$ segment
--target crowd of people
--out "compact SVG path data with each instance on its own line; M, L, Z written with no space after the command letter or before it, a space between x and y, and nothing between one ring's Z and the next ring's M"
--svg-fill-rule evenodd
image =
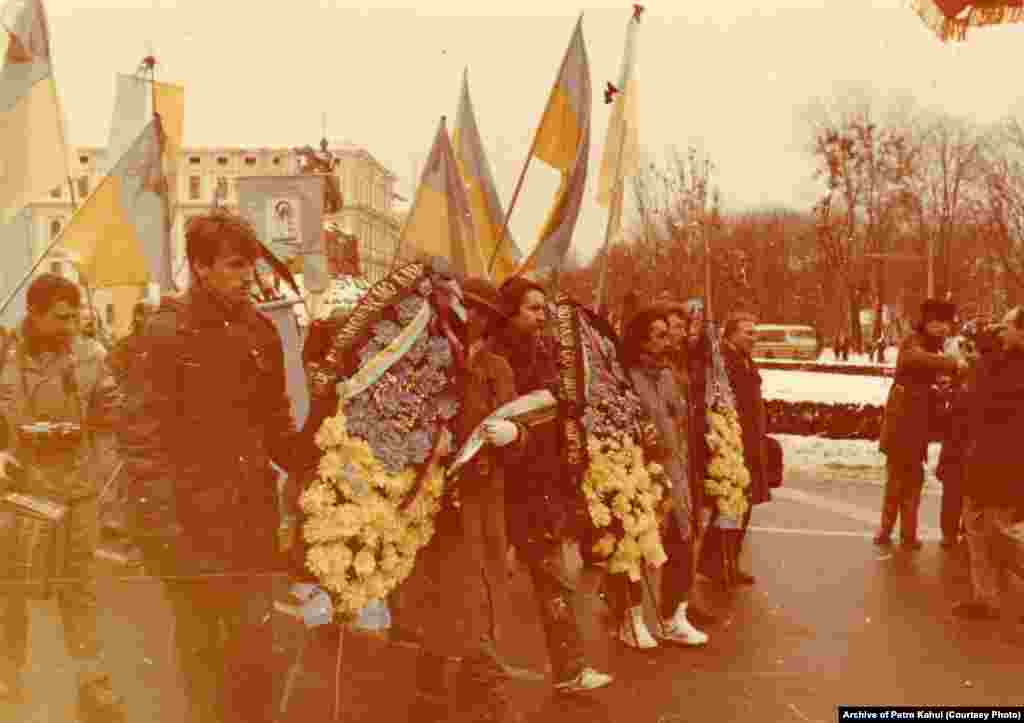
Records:
M887 475L880 527L873 541L879 546L888 546L898 520L901 545L910 550L919 549L918 518L928 445L938 440L942 445L936 474L943 484L941 515L942 548L952 549L965 538L969 549L973 596L954 605L953 614L970 619L999 619L1009 571L1015 566L1018 571L1024 570L1008 545L1008 528L1024 516L1024 492L1019 485L1024 469L1011 448L1024 420L1024 309L1015 306L1000 321L976 321L962 330L966 343L954 354L945 343L956 326L957 308L952 302L929 299L922 306L920 324L900 345L893 382L886 404L879 449L886 454Z
M270 672L273 573L309 581L300 529L283 551L279 535L282 518L297 515L303 482L315 475L319 455L310 424L297 430L287 394L284 353L276 327L252 305L253 268L269 253L248 224L223 210L190 220L185 245L193 282L185 296L168 298L156 309L137 305L132 332L109 351L91 337L79 287L55 274L38 276L28 290L26 320L5 339L0 372L0 413L3 419L0 486L66 504L69 547L62 575L76 582L57 588L68 653L79 664L78 697L83 721L124 721L124 699L106 667L98 633L94 553L99 539L100 436L116 435L118 457L124 467L125 526L141 550L148 572L161 578L175 618L175 641L192 723L274 721L282 684ZM579 593L570 557L589 519L563 462L557 427L491 419L483 427L485 447L461 475L458 506L444 503L415 569L442 621L412 633L419 642L412 721L512 721L521 718L506 690L505 623L513 616L507 591L510 554L529 572L557 694L583 694L614 682L587 659L574 596ZM607 574L605 587L620 641L630 648L707 645L715 613L702 603L695 583L700 573L723 585L752 585L756 577L739 563L754 506L767 502L782 478L781 457L769 437L759 371L752 358L755 317L732 313L722 328L720 349L740 420L744 463L750 475L747 512L733 529L712 524L715 510L705 494L708 336L685 305L664 299L644 306L638 300L616 325L591 315L617 341L625 372L657 434L646 452L662 466L673 484L675 504L661 532L667 558L655 596L658 623L650 630L643 615L643 587L622 575ZM1006 572L988 550L994 532L1013 521L1021 470L1010 445L1024 405L1024 315L1016 308L998 329L1003 351L984 354L977 365L948 359L940 350L951 320L949 307L929 301L918 333L902 344L882 440L889 467L879 544L887 544L899 517L904 546L917 547L916 519L923 477L921 463L934 417L936 375L970 378L954 424L968 426L944 450L943 477L962 488L976 597L960 608L971 616L988 616L998 609L998 577ZM557 388L558 358L544 330L549 300L545 287L517 276L498 287L482 278L459 279L467 315L457 340L465 352L459 382L460 410L439 453L450 454L500 405L535 390ZM28 629L25 598L14 587L0 594L0 697L19 699ZM319 362L343 315L315 322L302 352L307 364ZM399 630L410 605L400 587L388 600ZM76 434L67 438L33 434L40 425L69 424ZM446 563L453 550L469 551L472 574ZM458 694L448 689L445 663L460 658ZM288 473L283 489L271 464ZM949 537L959 534L950 510Z

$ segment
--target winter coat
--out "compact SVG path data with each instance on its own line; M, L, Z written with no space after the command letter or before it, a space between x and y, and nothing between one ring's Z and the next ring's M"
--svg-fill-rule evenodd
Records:
M271 460L287 472L293 468L294 423L286 390L282 342L272 322L250 306L230 311L202 287L195 287L181 300L167 304L150 317L138 356L142 383L131 387L119 438L135 532L152 562L186 573L235 569L265 569L275 563L279 521L277 479L269 464Z
M16 342L9 347L0 372L0 415L7 430L7 448L23 466L25 473L24 491L66 503L93 497L98 493L106 460L98 438L114 429L122 409L121 393L104 359L105 353L99 345L74 338L65 345L42 350L36 349L31 332L23 325ZM79 443L34 445L23 439L18 427L43 421L76 423L83 429Z
M1024 501L1024 461L1019 448L1021 432L1024 427L1024 352L1016 350L1005 354L993 354L980 360L976 391L971 395L970 408L969 434L964 493L969 497L983 505L1020 507Z
M917 332L903 341L899 348L894 379L886 402L878 448L891 459L896 457L910 463L926 460L928 444L932 439L941 439L939 426L942 421L938 409L939 398L936 386L940 375L956 373L957 367L956 360L943 356L940 344Z
M684 393L677 383L676 376L668 362L647 356L641 356L637 363L627 372L635 390L645 410L653 422L657 431L661 457L655 460L661 464L672 484L671 492L674 512L683 540L690 537L692 504L690 493L689 466L689 405Z
M529 439L519 463L508 466L505 477L514 482L506 488L506 505L509 542L526 555L541 559L546 557L552 545L566 540L577 539L589 529L584 501L580 490L564 475L557 422L551 421L531 427ZM495 339L492 349L507 361L514 373L516 395L521 396L544 387L558 394L559 372L552 344L543 338L524 339L507 326Z
M764 440L767 433L767 413L762 394L762 378L751 357L725 341L722 345L722 356L735 399L741 428L745 463L751 478L748 494L751 504L755 505L770 501L771 493L765 468L766 456L764 448Z

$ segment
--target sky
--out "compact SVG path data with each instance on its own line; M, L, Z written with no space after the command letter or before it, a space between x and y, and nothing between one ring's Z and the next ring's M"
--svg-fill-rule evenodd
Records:
M631 3L518 0L504 3L430 0L427 9L323 0L256 2L245 0L44 0L50 17L55 71L71 145L106 145L118 73L131 73L150 51L158 57L157 79L186 86L185 145L292 146L319 141L325 112L329 140L362 145L400 178L398 191L410 196L413 169L425 160L441 114L454 121L463 69L467 66L478 122L506 209L577 18L581 10L594 90L589 185L574 239L574 250L586 258L602 245L607 214L595 201L597 176L611 107L604 104L601 90L618 76ZM664 158L668 148L698 144L715 159L727 210L778 204L807 209L817 194L798 111L814 97L828 97L849 84L869 85L881 93L910 92L926 105L988 123L1011 113L1024 117L1024 75L1010 70L1021 59L1024 25L971 31L966 45L943 45L901 0L693 0L646 3L639 44L640 140L652 158ZM559 182L555 171L534 160L510 222L511 233L525 250L533 244Z

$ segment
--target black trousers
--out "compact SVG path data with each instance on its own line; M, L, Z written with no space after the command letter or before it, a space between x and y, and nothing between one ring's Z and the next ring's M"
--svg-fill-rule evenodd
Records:
M964 496L962 484L958 475L948 475L947 479L942 480L943 489L941 503L941 529L943 537L950 540L958 539L962 526L961 520L964 506Z
M176 648L185 683L189 711L187 723L273 723L277 693L277 681L272 669L273 639L271 623L273 602L271 576L251 578L216 579L193 582L167 582L165 590L174 611Z

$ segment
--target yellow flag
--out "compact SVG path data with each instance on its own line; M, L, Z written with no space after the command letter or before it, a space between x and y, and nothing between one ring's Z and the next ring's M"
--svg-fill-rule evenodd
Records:
M562 182L535 247L516 273L534 272L559 268L570 247L573 233L579 213L586 182L590 146L591 84L589 64L582 32L582 20L581 16L564 57L558 79L550 97L535 140L534 153L537 158L561 172Z

